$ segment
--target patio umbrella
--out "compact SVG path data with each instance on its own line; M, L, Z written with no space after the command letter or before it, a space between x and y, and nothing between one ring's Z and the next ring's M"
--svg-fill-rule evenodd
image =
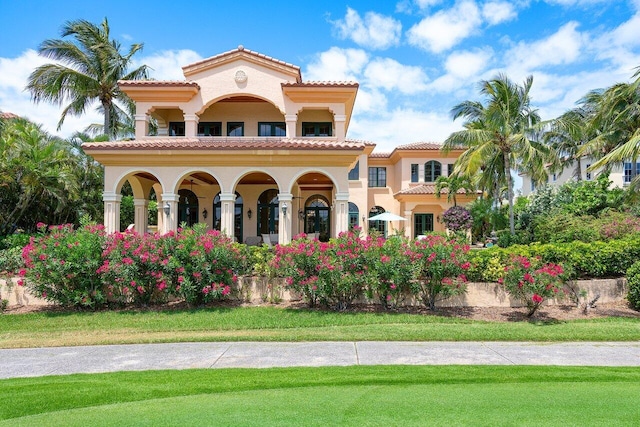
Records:
M368 218L369 221L383 221L387 222L394 221L406 221L406 218L403 217L389 212L385 212Z

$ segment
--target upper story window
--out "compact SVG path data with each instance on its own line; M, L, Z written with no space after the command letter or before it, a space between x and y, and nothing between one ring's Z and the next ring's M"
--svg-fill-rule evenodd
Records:
M635 169L634 167L634 163L629 163L625 162L624 165L624 173L623 178L624 178L623 182L626 183L630 183L636 176L640 175L640 163L635 163Z
M417 164L411 164L411 182L413 183L417 183L419 180L419 165Z
M242 122L228 122L227 125L227 136L244 136L244 123Z
M198 130L197 132L199 136L222 136L222 126L221 122L199 122L198 125Z
M185 136L185 122L169 122L169 135L172 136Z
M328 122L302 122L302 136L332 136L332 123Z
M284 122L258 122L258 136L286 136L286 126Z
M359 178L359 160L354 167L349 171L348 178L350 180L358 180Z
M447 176L451 176L453 173L455 164L448 164L447 167Z
M592 173L588 171L586 173L586 180L591 180L592 178ZM586 167L587 171L591 166L591 164L587 164Z
M554 173L552 177L553 182L556 182L557 180L557 174Z
M429 161L425 163L425 182L435 182L438 177L441 176L442 166L440 162L434 161Z
M368 182L368 187L386 187L386 167L369 167Z

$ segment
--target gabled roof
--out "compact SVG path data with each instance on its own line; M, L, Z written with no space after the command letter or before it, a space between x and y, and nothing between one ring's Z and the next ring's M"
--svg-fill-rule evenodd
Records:
M0 112L0 118L3 119L7 120L11 119L15 119L19 118L19 116L13 113L9 112Z
M237 48L211 57L182 67L185 77L213 68L238 59L243 59L266 67L271 68L290 75L295 78L296 82L301 82L300 67L251 50L245 49L241 44Z

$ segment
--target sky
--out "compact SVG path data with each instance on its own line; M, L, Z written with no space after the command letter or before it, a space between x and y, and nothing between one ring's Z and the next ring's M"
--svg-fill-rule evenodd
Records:
M503 73L519 84L533 74L532 103L544 120L555 118L575 105L587 92L630 80L640 62L640 0L483 0L307 1L217 1L191 0L187 2L149 1L0 0L0 111L13 112L43 125L46 130L65 138L93 123L101 123L100 115L92 108L83 117L68 117L61 129L56 129L62 107L33 103L24 89L30 72L47 61L36 53L43 40L60 37L60 29L67 20L85 19L97 24L107 17L113 38L120 41L125 52L131 43L144 43L143 52L136 55L134 65L147 64L152 68L151 77L158 79L183 79L182 66L241 46L299 66L304 80L358 81L360 85L347 138L374 142L377 152L389 152L397 145L422 141L442 143L451 132L461 129L463 120L452 121L450 110L463 100L482 100L478 92L479 82Z

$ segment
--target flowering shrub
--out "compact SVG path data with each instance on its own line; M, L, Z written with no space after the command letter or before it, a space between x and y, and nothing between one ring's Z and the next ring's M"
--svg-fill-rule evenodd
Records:
M371 250L372 265L378 279L370 283L371 293L377 294L381 304L388 308L396 308L402 304L407 296L415 294L417 289L416 277L418 264L412 262L412 249L408 241L400 238L395 237L386 240L382 246L376 245L371 248L378 251Z
M528 311L527 316L531 317L546 299L557 297L564 281L563 276L564 271L561 265L550 263L541 265L540 260L535 258L532 260L523 256L514 256L505 268L504 277L499 279L499 283L503 284L507 292L513 297L526 304Z
M627 299L630 302L631 306L637 310L640 310L640 261L636 261L627 271L627 278L629 290L628 292Z
M105 285L108 300L114 302L122 304L133 303L139 305L145 305L166 302L172 292L172 284L168 275L169 254L165 249L165 240L170 237L154 234L121 233L117 232L108 236L103 254L103 263L96 271L101 277Z
M448 229L455 233L459 232L464 231L471 228L473 224L473 219L469 211L463 207L459 206L453 206L444 212L442 217L443 221Z
M470 266L467 255L470 248L466 245L462 245L448 240L444 236L428 235L426 239L416 241L411 256L412 262L416 264L418 271L417 279L419 287L418 296L428 308L434 311L436 302L465 292L467 279L464 273Z
M27 268L20 270L21 281L28 277L28 285L35 295L46 300L56 302L64 306L78 306L94 308L106 303L106 296L99 276L96 272L101 264L102 247L105 239L104 227L100 225L85 225L75 232L71 224L48 227L44 224L38 224L39 235L31 238L29 244L24 247L22 253L23 259ZM24 284L19 281L18 285Z
M327 305L331 305L341 310L348 308L354 300L361 296L367 284L375 279L375 272L369 267L368 248L374 243L371 238L359 239L357 231L341 233L339 237L328 242L322 242L315 240L311 240L304 234L295 237L291 244L277 246L275 256L272 262L274 267L282 277L286 277L287 286L297 292L301 292L311 307L318 302Z
M190 304L200 304L222 299L230 295L232 287L237 280L236 274L243 273L247 262L247 252L243 251L244 245L237 245L228 237L216 230L205 230L204 226L197 225L192 229L182 230L171 242L173 246L169 263L169 268L173 275L176 293Z

